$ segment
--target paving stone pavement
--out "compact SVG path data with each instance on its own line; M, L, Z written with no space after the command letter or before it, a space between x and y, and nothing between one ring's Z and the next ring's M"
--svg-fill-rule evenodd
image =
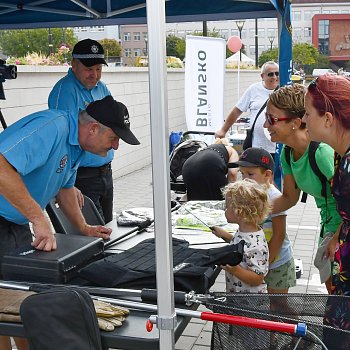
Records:
M312 197L308 196L306 204L300 202L294 207L288 211L287 221L288 225L288 233L293 246L294 258L302 260L303 271L301 278L297 279L297 285L290 289L290 293L327 294L325 286L320 283L318 271L313 265L313 260L316 253L319 231L319 212ZM153 207L152 170L150 165L140 170L114 180L114 216L119 215L120 210L139 207ZM175 345L175 350L210 350L211 328L211 323L196 319L192 319ZM216 291L225 291L224 274L221 272L211 290ZM206 311L205 306L200 306L199 310Z

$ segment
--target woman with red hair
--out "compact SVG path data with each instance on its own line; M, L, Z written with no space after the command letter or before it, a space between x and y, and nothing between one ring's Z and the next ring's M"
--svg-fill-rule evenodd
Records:
M305 97L305 113L303 120L306 124L311 139L317 141L321 141L330 145L336 152L335 162L336 168L332 183L331 184L332 193L336 201L338 211L342 219L340 230L338 230L338 246L334 254L329 252L330 258L334 261L337 266L337 273L333 277L332 285L333 289L332 293L340 295L350 295L350 97L350 79L342 76L323 75L309 84Z

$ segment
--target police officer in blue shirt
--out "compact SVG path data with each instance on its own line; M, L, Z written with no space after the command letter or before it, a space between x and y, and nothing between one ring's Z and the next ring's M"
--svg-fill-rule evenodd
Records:
M48 103L50 109L57 109L66 110L76 117L79 111L85 109L90 102L101 99L111 94L105 84L101 80L102 66L107 64L104 58L104 50L101 44L95 40L85 39L77 43L74 47L72 53L72 66L69 70L67 75L57 82L53 88L49 96ZM87 153L81 161L75 185L81 192L93 200L102 217L106 223L112 220L113 204L113 184L111 164L115 152L111 149L105 157Z
M49 221L43 210L50 200L55 196L63 212L77 229L86 235L108 239L112 230L103 226L91 226L86 223L80 209L74 186L77 169L81 161L86 155L87 151L105 158L110 149L118 150L120 138L130 144L140 144L130 129L129 117L127 109L123 104L114 100L110 95L103 99L91 103L85 110L80 112L78 118L64 111L56 110L46 110L35 113L21 119L0 133L0 260L4 253L15 249L21 244L31 242L32 246L39 250L49 251L56 249L56 241ZM29 227L29 221L32 225L34 239L32 243L32 234Z

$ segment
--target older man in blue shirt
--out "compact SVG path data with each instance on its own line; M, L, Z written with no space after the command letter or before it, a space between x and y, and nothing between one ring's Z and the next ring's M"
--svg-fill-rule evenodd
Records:
M49 96L48 103L50 109L59 109L69 111L70 114L76 117L78 116L78 112L85 109L89 103L103 98L111 94L105 84L101 80L102 66L107 64L104 58L104 50L101 44L94 40L86 39L78 42L74 47L72 54L72 66L69 70L67 75L58 81L53 88ZM107 155L103 157L89 153L86 153L80 164L75 185L84 194L92 199L104 220L108 222L112 220L113 204L113 184L111 162L114 156L114 151L110 150Z
M92 226L87 224L81 212L76 194L73 186L79 164L86 155L87 151L100 156L104 158L111 149L118 150L120 138L130 144L140 144L130 129L129 116L126 107L121 103L114 100L110 95L103 99L91 103L85 110L80 112L78 118L64 111L56 110L47 110L35 113L23 118L3 131L0 136L0 259L5 253L14 249L20 244L31 242L32 246L40 250L50 251L56 248L56 242L50 223L43 210L55 195L61 208L70 221L85 235L108 239L112 230L102 226ZM34 241L28 224L32 223Z

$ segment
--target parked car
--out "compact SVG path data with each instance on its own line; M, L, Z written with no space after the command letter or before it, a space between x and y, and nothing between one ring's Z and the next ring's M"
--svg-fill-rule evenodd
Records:
M337 73L331 69L330 68L326 69L328 68L323 68L321 69L314 69L312 73L313 77L315 78L320 76L326 74L336 75Z

